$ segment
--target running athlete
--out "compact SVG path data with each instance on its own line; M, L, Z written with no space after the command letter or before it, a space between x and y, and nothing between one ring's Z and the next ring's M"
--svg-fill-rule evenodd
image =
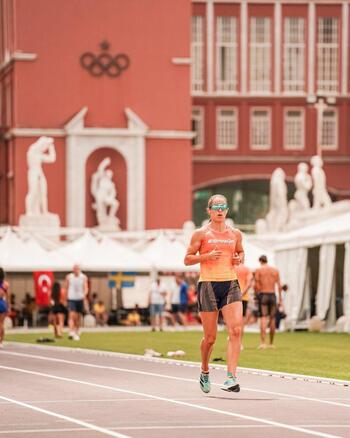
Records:
M0 349L4 348L3 347L4 333L5 335L4 322L5 318L9 310L8 305L8 293L9 285L7 281L5 279L5 274L4 270L0 267Z
M268 258L263 254L259 259L260 265L262 266L255 271L255 290L258 294L260 317L260 334L261 342L258 348L263 349L267 348L266 341L266 335L267 319L269 316L269 322L270 334L269 332L270 341L269 348L275 348L273 343L275 332L276 298L275 290L277 286L279 295L278 306L282 305L282 297L281 295L282 289L278 270L268 265Z
M216 339L218 315L221 310L228 332L227 361L227 378L221 388L226 391L240 392L240 388L236 374L236 370L241 347L242 307L242 295L233 266L244 261L244 253L242 245L242 236L240 231L227 226L225 222L228 210L227 198L218 194L211 197L208 201L207 213L210 219L209 223L196 231L193 235L184 260L185 265L192 265L200 263L200 276L198 284L198 308L203 326L204 336L201 342L201 351L202 363L199 383L203 392L208 393L211 388L209 376L209 360Z

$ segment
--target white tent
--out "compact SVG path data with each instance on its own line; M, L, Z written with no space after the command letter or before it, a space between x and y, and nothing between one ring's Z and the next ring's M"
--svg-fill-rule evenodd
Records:
M6 271L13 272L53 271L65 271L70 269L72 263L69 257L61 258L58 256L45 250L32 238L24 240L18 237L16 233L12 232L11 230L7 230L4 236L0 241L0 264Z
M186 252L186 246L178 240L172 240L162 233L155 240L148 244L146 248L141 254L151 263L152 267L158 271L179 272L195 272L199 270L199 265L185 266L184 263L184 259Z
M254 270L260 267L259 258L262 255L266 255L268 259L268 263L272 266L275 266L275 259L274 254L271 250L267 250L262 247L251 242L247 236L243 236L243 247L245 254L245 265L251 269Z
M69 257L79 264L83 270L100 272L117 271L136 271L140 272L149 271L151 267L150 263L141 255L121 244L114 241L107 237L103 237L99 240L92 236L90 232L86 232L84 235L73 242L63 247L58 249L54 252L62 257Z

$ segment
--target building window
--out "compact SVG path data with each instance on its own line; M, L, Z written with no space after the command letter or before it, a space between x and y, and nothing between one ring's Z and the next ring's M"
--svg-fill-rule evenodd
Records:
M219 91L237 91L237 19L234 17L222 16L224 17L217 17L216 22L216 89Z
M337 111L334 109L328 109L323 112L322 122L321 139L321 148L324 150L336 150L338 147L338 128Z
M192 65L191 69L192 89L193 92L203 91L204 87L204 70L203 66L204 62L204 43L203 20L203 16L192 16L192 36L191 51Z
M319 93L326 92L336 93L338 90L338 82L339 62L338 58L339 44L338 19L330 17L323 17L318 19L317 59L317 89Z
M284 35L283 58L283 89L287 92L302 92L305 88L305 22L304 18L294 17L286 17L284 21Z
M237 110L234 108L226 107L222 107L217 109L217 119L216 128L217 148L223 150L231 150L237 148L237 125L238 127L237 118Z
M260 108L258 109L251 109L251 139L250 143L251 145L251 149L260 150L266 150L271 148L271 114L269 109Z
M250 90L257 92L267 92L271 90L271 74L272 70L271 65L272 60L271 55L271 19L268 17L252 17L250 21Z
M284 148L290 150L300 150L304 149L304 109L287 108L284 113Z
M193 149L202 149L204 146L204 111L202 107L194 107L192 110L192 131L196 134L194 138L192 139L192 143Z

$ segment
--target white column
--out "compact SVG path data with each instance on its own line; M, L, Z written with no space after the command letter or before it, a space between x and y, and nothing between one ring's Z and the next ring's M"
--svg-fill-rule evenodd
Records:
M348 85L348 61L349 39L349 6L348 2L344 2L342 6L342 64L341 87L341 94L347 94L348 90L347 91Z
M315 5L312 1L310 4L309 2L308 17L308 64L307 68L308 74L308 95L315 95L315 78L316 74L315 69L315 65L316 33L315 22L316 16Z
M240 51L241 59L241 93L246 94L248 89L247 84L248 80L247 76L248 72L247 70L248 48L248 13L247 2L246 0L242 0L241 5L241 12L240 16L241 26L241 39L240 37L241 43Z
M213 0L208 0L207 5L207 89L208 93L212 93L214 90L213 65L214 65L213 59L214 29L214 7Z
M280 1L279 0L275 3L274 18L274 36L275 34L274 42L275 46L274 50L275 56L274 63L275 63L274 67L275 85L275 93L281 93L281 58L282 26L281 24L282 20L282 10Z

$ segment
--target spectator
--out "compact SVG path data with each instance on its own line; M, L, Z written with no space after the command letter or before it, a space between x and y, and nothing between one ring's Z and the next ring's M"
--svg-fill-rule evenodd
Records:
M107 325L108 317L108 316L104 302L101 300L99 300L94 304L93 309L93 314L95 317L97 326L98 325L103 326Z
M137 303L136 306L132 311L128 313L127 320L127 325L134 326L140 326L141 324L141 317L139 311Z
M280 304L277 308L276 313L276 329L279 329L280 327L280 323L282 319L286 318L287 314L286 316L284 305L285 299L288 289L288 285L284 284L282 287L282 299Z
M56 338L61 338L63 334L64 321L66 310L66 299L64 291L59 282L54 282L51 293L52 310L52 320L54 328L54 333Z
M166 289L161 285L159 277L154 283L152 283L149 295L149 305L150 315L151 321L152 331L156 331L156 327L158 326L159 330L163 332L163 314L165 302L166 294Z
M86 311L88 308L88 304L87 300L88 290L88 285L87 276L81 272L79 265L73 265L73 272L67 275L66 279L67 285L66 287L67 291L68 304L69 316L69 338L77 341L80 340L79 331L80 323L80 319L84 311L84 306Z
M178 319L182 325L187 325L186 317L185 313L187 310L187 289L186 292L186 296L182 298L183 300L186 299L186 304L182 304L181 301L181 292L183 289L183 282L180 276L178 274L175 279L175 283L172 288L171 293L171 320L173 325L176 325Z
M10 296L10 304L8 314L12 321L13 327L15 327L19 325L19 318L20 312L16 304L16 295L13 293L11 293Z
M35 300L31 295L31 294L27 292L23 301L22 302L22 309L21 314L22 312L22 317L23 325L27 327L32 327L33 325L33 315L36 310L36 305Z
M9 287L9 283L5 280L5 274L4 270L0 267L0 349L3 348L3 343L5 332L4 325L4 321L8 311L9 311L8 294Z

